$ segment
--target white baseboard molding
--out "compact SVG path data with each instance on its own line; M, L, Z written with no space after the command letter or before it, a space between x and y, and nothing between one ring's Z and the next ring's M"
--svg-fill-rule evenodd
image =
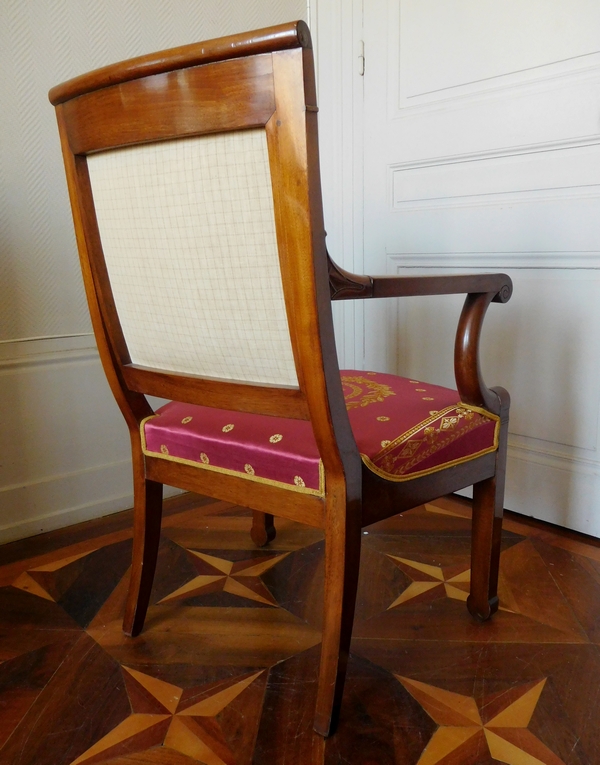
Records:
M0 492L0 544L6 543L75 524L121 511L133 507L131 464L128 460L73 473L54 476L24 485L3 487ZM165 486L165 496L171 496L181 491Z
M600 503L600 477L596 471L587 469L587 465L577 466L582 469L573 469L574 462L564 461L562 469L558 470L552 462L539 459L539 455L527 455L524 450L513 451L509 448L504 508L519 514L547 522L569 529L600 538L600 516L596 509ZM468 488L457 493L468 498L472 498L472 488Z
M597 510L600 500L600 477L593 471L564 468L560 470L553 465L509 454L507 469L507 480L505 506L509 510L596 537L600 537L600 517Z

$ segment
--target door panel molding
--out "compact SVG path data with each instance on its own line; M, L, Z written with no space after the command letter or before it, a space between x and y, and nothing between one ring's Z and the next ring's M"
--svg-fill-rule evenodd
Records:
M508 0L501 11L493 0L458 0L450 5L442 0L388 0L388 40L391 116L402 117L403 113L415 109L448 108L448 102L504 97L506 91L536 92L560 89L577 81L600 75L600 52L592 24L579 28L573 20L578 10L570 6L565 14L559 6L552 8L545 5L545 13L538 13L536 0L526 3ZM557 23L569 25L569 34L552 34L552 26ZM456 45L453 35L462 34L461 45ZM595 11L600 23L600 8ZM539 37L545 37L544 44L540 44ZM511 20L510 27L505 21L509 16Z
M522 256L520 266L507 268L506 257L502 264L515 283L514 305L509 317L491 309L484 328L481 353L483 369L487 383L500 384L514 392L510 431L513 445L521 451L536 455L536 459L566 461L569 465L580 464L585 472L593 465L600 472L599 432L600 388L600 306L600 270L596 268L574 269L555 268L540 252L534 266ZM418 298L398 301L396 319L397 372L401 374L452 386L452 337L462 302L461 296L447 296L441 299ZM451 254L405 258L401 255L389 256L389 273L403 275L496 271L502 255L479 253L477 266Z

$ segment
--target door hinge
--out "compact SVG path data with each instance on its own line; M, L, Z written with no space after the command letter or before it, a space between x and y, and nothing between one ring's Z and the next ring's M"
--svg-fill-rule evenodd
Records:
M364 41L360 39L359 44L359 48L358 61L359 65L358 70L360 76L364 76L365 72L365 48Z

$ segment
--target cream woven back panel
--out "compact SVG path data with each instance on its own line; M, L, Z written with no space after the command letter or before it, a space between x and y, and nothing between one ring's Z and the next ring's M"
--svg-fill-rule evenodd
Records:
M207 136L195 137L98 153L87 158L99 228L111 284L124 335L133 363L168 370L250 382L298 386L284 303L276 240L272 191L265 132L259 129Z

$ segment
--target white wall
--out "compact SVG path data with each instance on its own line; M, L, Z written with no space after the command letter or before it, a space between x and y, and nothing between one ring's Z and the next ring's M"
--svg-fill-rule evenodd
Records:
M3 0L0 4L0 294L0 543L132 506L128 435L104 379L90 328L80 275L54 114L46 96L50 87L85 71L137 55L208 38L307 17L306 0L35 0Z
M369 273L417 274L484 270L509 272L515 282L515 297L505 306L491 305L481 341L485 381L507 387L512 397L506 506L510 509L600 537L600 141L600 5L594 0L505 0L319 0L317 11L322 159L326 221L335 258L348 268ZM380 369L452 386L452 347L461 300L450 297L367 302L363 309L339 307L337 319L343 363L361 368ZM362 79L357 72L361 38L365 44L366 72Z
M372 0L365 8L365 37L369 53L365 90L365 239L374 265L397 274L469 271L507 271L514 281L514 296L506 306L491 305L482 336L482 364L486 381L507 387L512 397L505 506L509 509L600 537L600 315L600 5L593 0L504 0ZM388 338L387 363L401 374L443 384L452 382L452 337L460 300L423 298L400 301Z

